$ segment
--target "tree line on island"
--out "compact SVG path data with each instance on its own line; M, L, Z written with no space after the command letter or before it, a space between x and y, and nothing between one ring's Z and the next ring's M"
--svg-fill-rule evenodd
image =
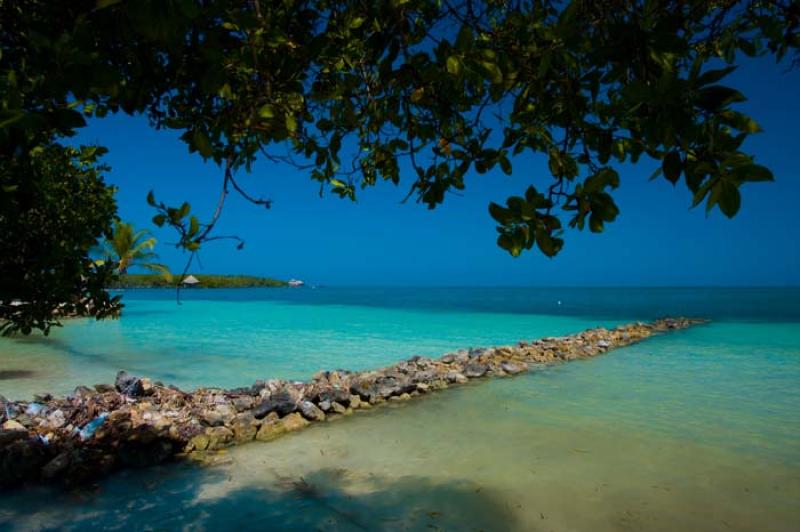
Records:
M114 224L112 235L94 252L99 257L94 262L99 265L108 263L114 266L114 275L106 287L111 289L128 288L150 288L190 286L204 288L234 288L290 286L290 282L259 276L235 275L194 274L173 275L165 264L157 262L158 256L155 251L157 241L148 230L136 230L132 224L118 221ZM137 274L130 273L131 268L145 270L152 273Z
M239 275L191 274L199 282L190 286L197 288L246 288L269 287L284 287L289 286L288 282L267 277ZM115 279L108 287L117 289L126 288L177 288L182 282L179 276L166 277L160 274L124 274Z
M239 180L258 160L291 165L334 195L354 200L359 190L383 181L409 184L408 196L432 209L466 187L468 176L497 170L521 178L520 193L487 209L498 230L497 244L514 256L535 248L548 258L560 253L568 229L600 232L619 215L614 196L623 163L649 162L656 177L687 186L689 203L733 217L740 209L742 184L774 179L743 146L748 136L761 131L757 122L736 108L746 98L727 81L742 57L772 56L781 68L796 66L800 44L800 7L795 0L384 0L249 0L75 0L67 2L0 1L0 329L3 333L45 331L58 324L58 311L101 318L119 314L121 298L104 290L120 273L119 264L97 260L92 251L104 237L112 238L117 211L113 188L105 182L104 146L76 146L68 140L91 121L116 113L146 116L153 128L176 130L190 151L220 167L219 199L212 215L202 218L187 202L168 206L153 191L145 199L153 209L153 224L174 229L178 247L187 253L186 272L203 244L231 237L241 249L242 240L213 232L229 193L238 194L259 207L270 208L272 200L251 194ZM516 161L536 154L547 159L547 169L537 176Z

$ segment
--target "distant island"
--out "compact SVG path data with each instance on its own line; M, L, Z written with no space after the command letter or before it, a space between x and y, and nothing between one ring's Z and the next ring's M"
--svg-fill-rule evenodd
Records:
M183 278L183 286L194 288L242 288L265 287L282 287L293 286L289 282L266 277L237 275L192 274ZM161 275L155 274L124 274L115 282L108 287L113 289L136 288L175 288L181 280L181 276L175 276L170 280ZM186 282L190 280L197 282Z

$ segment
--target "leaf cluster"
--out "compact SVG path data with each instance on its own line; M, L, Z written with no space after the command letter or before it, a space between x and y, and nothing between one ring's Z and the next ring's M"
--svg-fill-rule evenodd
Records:
M93 147L74 148L53 144L35 149L30 156L0 160L0 283L0 332L7 335L18 331L28 335L34 328L48 333L51 327L59 324L59 318L69 316L94 316L99 318L116 315L121 308L118 296L111 296L103 289L114 279L116 272L112 264L97 264L91 257L91 251L98 245L100 235L111 236L112 222L116 212L113 188L105 184L100 174L105 168L96 161L104 150Z
M204 223L188 204L170 206L149 198L156 211L154 223L175 228L179 246L194 256L204 242L217 238L211 233L230 192L269 209L271 201L253 196L237 182L237 172L251 171L257 158L293 165L335 195L355 200L360 190L383 181L408 184L410 197L432 208L465 189L468 176L495 170L526 180L525 193L489 207L499 231L498 244L515 256L535 246L550 257L564 246L564 227L600 232L619 215L614 199L621 164L646 161L657 167L654 176L687 186L693 202L733 217L740 208L742 184L773 179L771 173L744 150L746 139L761 128L736 107L745 97L726 81L741 55L798 59L800 9L794 0L609 0L516 0L327 0L235 1L155 0L46 2L42 0L0 0L0 155L5 160L30 160L33 150L71 135L90 118L119 112L146 115L154 128L176 130L190 151L220 167L222 184L217 209ZM535 174L521 162L532 156L547 157L548 172Z

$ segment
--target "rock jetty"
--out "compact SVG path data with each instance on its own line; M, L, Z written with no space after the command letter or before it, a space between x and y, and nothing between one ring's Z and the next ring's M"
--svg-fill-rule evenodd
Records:
M222 448L256 440L266 442L314 423L333 419L389 401L400 401L485 377L516 375L536 366L592 357L642 340L656 333L685 328L701 321L682 318L667 318L648 323L635 323L611 329L599 328L568 336L546 338L514 345L454 351L436 359L417 356L382 369L354 372L343 370L317 372L309 382L294 382L279 380L258 381L248 388L230 389L203 388L188 392L119 371L114 385L79 386L67 397L40 396L33 401L9 401L0 395L0 487L8 488L34 482L52 482L70 485L95 479L120 468L144 466L182 458L212 461Z

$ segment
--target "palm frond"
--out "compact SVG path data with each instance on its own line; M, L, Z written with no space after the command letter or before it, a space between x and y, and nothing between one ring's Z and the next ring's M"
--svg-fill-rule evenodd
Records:
M121 273L126 273L129 268L136 266L155 271L163 275L167 275L171 278L168 268L162 264L155 264L151 262L159 256L154 251L157 241L148 230L135 231L133 225L120 221L115 224L114 231L111 239L107 240L102 246L102 255L117 264L117 270Z
M173 276L167 266L163 264L157 263L147 263L143 264L138 265L143 268L159 274L168 282L171 283L173 280Z

